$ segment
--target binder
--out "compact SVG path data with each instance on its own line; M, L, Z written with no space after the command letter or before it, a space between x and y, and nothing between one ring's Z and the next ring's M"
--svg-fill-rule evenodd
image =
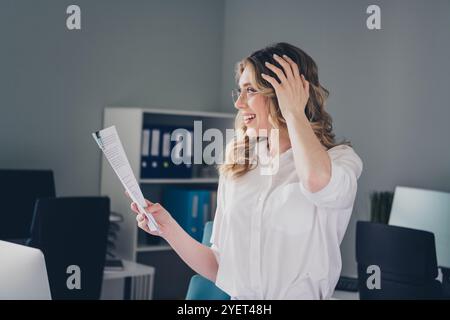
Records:
M191 195L193 198L191 202L191 210L190 214L187 219L186 225L186 229L189 230L189 234L194 238L200 242L202 239L204 226L207 221L209 215L210 199L210 192L206 190L195 190Z
M144 179L159 178L192 178L193 139L193 131L191 127L181 127L157 125L147 125L142 128L141 149L141 168L140 177ZM190 133L186 136L188 148L183 149L191 160L191 164L186 163L176 164L172 161L179 155L182 156L186 154L175 152L181 149L181 144L177 145L178 141L171 139L177 137L173 135L173 131L181 128ZM179 141L184 140L180 136Z
M210 199L211 195L209 190L192 190L184 188L169 187L164 190L163 197L163 205L166 209L185 231L195 239L201 242L203 233L204 226L210 214Z
M181 136L177 135L174 136L175 139L173 147L171 151L171 159L180 159L182 157L190 159L190 163L185 163L177 164L171 161L172 177L177 178L192 178L193 146L193 130L185 127L185 134L182 139ZM182 145L181 141L186 138L186 140L183 144L186 148L181 149ZM179 128L173 128L172 131Z
M205 224L209 221L211 214L211 191L207 190L202 190L201 192L200 190L201 196L201 203L200 210L201 210L198 222L199 223L200 241L202 240L203 232Z

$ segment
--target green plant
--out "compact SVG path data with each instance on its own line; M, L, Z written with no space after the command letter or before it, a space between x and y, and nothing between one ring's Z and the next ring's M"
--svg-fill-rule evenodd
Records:
M371 212L371 221L373 222L387 224L389 220L390 212L391 211L394 192L385 191L383 192L373 192L370 194Z

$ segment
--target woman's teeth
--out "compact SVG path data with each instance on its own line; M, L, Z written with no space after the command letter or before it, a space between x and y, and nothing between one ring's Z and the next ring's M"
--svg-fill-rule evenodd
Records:
M244 121L245 123L249 123L250 121L256 117L256 115L254 114L250 115L244 115Z

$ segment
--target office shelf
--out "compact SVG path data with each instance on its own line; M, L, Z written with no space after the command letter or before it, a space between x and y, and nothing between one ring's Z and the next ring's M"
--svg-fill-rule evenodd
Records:
M213 184L218 183L218 178L193 178L191 179L140 179L139 182L143 184Z
M172 250L172 247L169 245L139 245L136 250L138 251L136 252L148 252L161 251Z
M130 107L106 107L104 111L103 124L104 128L115 125L132 169L140 185L145 197L154 202L162 202L163 189L171 185L181 185L188 188L199 186L215 189L218 182L218 177L201 177L177 179L171 178L162 179L158 178L146 179L140 178L141 160L141 147L142 131L145 125L165 125L182 127L188 125L193 126L194 121L201 121L203 134L207 129L212 128L220 130L227 139L226 130L234 128L234 114L200 111L195 111ZM137 261L137 252L141 255L167 251L171 249L166 245L141 245L138 239L139 229L136 224L135 215L131 212L129 199L124 196L123 187L104 156L102 157L101 186L101 194L111 197L111 210L122 214L124 218L120 225L120 229L117 235L115 254L121 258L132 261Z
M103 124L104 128L115 125L131 167L140 185L144 196L151 201L163 203L163 195L166 188L172 186L179 186L183 188L199 188L216 190L219 178L214 177L214 170L203 164L196 166L195 178L188 178L178 179L170 178L162 179L158 178L146 179L141 178L141 170L142 131L144 127L153 125L189 127L194 127L195 121L201 121L201 128L202 134L209 129L219 129L227 140L226 130L234 127L234 114L218 113L212 112L139 108L133 107L106 107L104 111ZM102 157L101 176L101 194L110 197L112 211L119 213L124 217L116 236L114 252L118 258L148 265L155 266L156 283L168 283L174 279L178 279L178 283L170 287L156 285L154 296L155 300L166 296L172 291L183 292L193 274L167 243L149 245L151 237L138 228L135 217L130 208L130 201L124 194L123 187L104 156Z

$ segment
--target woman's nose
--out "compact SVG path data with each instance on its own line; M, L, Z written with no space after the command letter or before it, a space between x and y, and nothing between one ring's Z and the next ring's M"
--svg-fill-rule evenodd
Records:
M239 96L239 97L235 103L234 105L236 109L244 109L246 106L247 105L243 102L242 97L243 96Z

